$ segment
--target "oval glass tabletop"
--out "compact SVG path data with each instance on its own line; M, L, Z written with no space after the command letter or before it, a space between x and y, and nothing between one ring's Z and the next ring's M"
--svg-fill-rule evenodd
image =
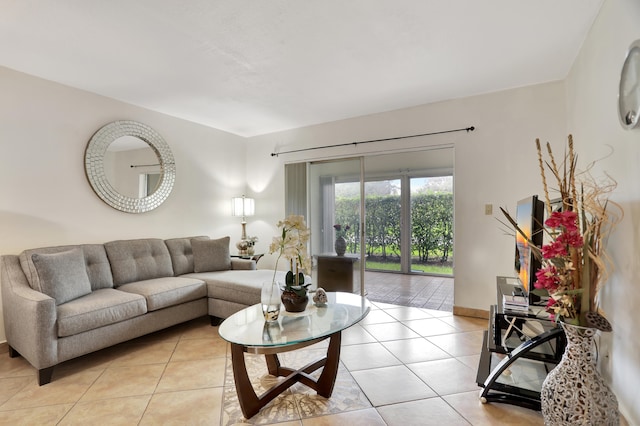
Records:
M370 309L370 302L365 298L357 294L338 292L327 292L328 302L325 306L315 306L311 302L303 313L288 313L282 307L278 320L270 323L265 322L262 310L261 304L257 304L244 309L225 319L219 328L219 333L222 338L229 342L250 347L275 347L291 345L326 337L343 330L357 323L367 315Z

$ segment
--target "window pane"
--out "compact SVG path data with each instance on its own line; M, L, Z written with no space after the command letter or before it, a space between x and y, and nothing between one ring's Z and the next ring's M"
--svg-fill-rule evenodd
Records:
M452 275L453 255L453 176L441 176L439 177L428 177L414 178L410 179L411 193L411 271L439 274Z

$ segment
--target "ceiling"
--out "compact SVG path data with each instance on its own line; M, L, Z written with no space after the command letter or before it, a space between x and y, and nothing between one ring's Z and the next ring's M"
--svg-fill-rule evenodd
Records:
M556 80L565 78L604 0L220 0L0 0L0 65L12 69L243 136L251 136L380 112Z

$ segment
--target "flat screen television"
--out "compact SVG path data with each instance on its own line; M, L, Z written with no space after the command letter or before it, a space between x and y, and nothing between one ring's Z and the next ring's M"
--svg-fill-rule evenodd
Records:
M516 230L515 259L515 270L518 280L524 291L524 295L529 297L529 304L535 303L541 299L530 292L536 280L535 274L541 266L538 258L534 254L529 243L534 243L537 247L541 247L543 240L544 204L536 195L518 201L516 211L516 222L519 228L528 237L526 238Z

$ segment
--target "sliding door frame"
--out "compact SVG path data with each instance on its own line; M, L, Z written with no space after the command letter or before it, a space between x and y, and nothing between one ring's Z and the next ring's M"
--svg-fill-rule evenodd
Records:
M330 160L312 161L307 162L307 171L308 175L307 184L307 201L309 216L307 219L312 229L317 229L315 221L319 219L313 217L314 213L311 196L315 192L311 189L314 184L312 177L311 168L315 165L353 161L359 161L359 168L356 175L359 180L359 190L360 212L359 219L360 223L359 230L359 268L358 272L360 287L360 294L364 297L366 293L365 286L365 256L366 250L365 243L365 230L366 226L365 219L364 178L365 173L363 156L358 156ZM333 247L333 232L330 237L326 232L322 237L314 237L314 233L312 230L311 239L311 247ZM321 209L325 218L329 216L329 210L336 209L333 204L329 206L322 204ZM335 200L335 193L328 194L324 184L321 183L320 192L326 200L328 195L332 195ZM335 188L335 184L336 180L334 175L331 182L331 188ZM319 245L316 242L318 238L322 239ZM312 255L314 254L312 249Z

